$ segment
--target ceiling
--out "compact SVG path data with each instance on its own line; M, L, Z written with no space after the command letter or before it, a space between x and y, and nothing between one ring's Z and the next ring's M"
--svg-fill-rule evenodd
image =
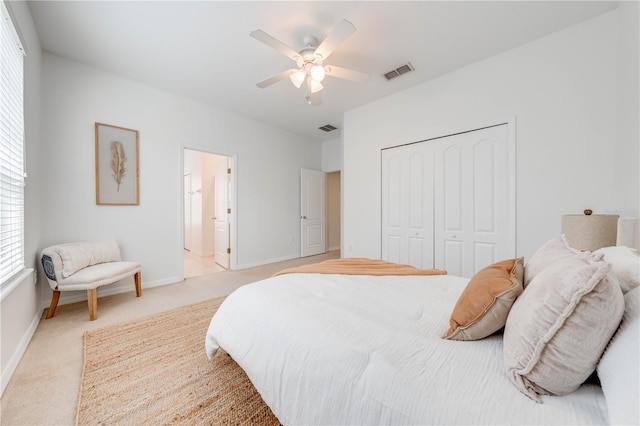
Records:
M28 1L29 6L44 50L265 123L320 141L337 138L340 130L327 133L317 129L327 123L341 128L344 112L606 12L617 7L616 1L372 1L293 1L224 1L105 1ZM287 80L261 90L255 84L294 66L290 59L249 36L250 31L261 29L297 52L302 49L304 36L313 35L321 42L336 24L343 18L352 22L358 30L335 50L325 63L370 73L372 78L365 83L326 77L321 106L311 106L306 103L304 87L298 90ZM412 64L416 70L388 81L383 74L408 62Z

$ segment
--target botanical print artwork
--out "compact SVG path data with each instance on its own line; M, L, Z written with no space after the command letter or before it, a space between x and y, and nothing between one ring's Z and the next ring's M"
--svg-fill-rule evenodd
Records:
M139 205L139 164L138 131L132 129L95 122L95 129L96 200L97 205Z
M120 190L120 186L124 177L126 173L126 169L125 165L127 160L125 151L122 142L115 140L111 142L111 152L112 156L111 161L111 166L113 174L113 177L116 183L118 193Z

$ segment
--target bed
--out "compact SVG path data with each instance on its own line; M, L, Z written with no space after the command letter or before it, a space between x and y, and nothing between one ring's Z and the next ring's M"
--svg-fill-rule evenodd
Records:
M344 273L290 272L241 287L227 298L212 319L205 340L207 355L212 358L221 347L242 367L264 400L282 424L601 424L638 423L638 319L637 252L629 248L623 255L599 253L596 261L572 251L560 236L544 246L531 259L531 275L527 276L526 266L519 271L520 288L513 297L504 315L506 326L482 338L455 340L442 337L450 333L455 310L475 280L437 273L422 275L373 275ZM582 371L576 386L567 392L546 391L558 389L535 377L537 367L520 368L509 356L520 350L518 339L530 321L521 319L531 314L537 319L548 302L530 314L533 297L548 269L539 267L551 257L564 257L566 262L580 263L580 269L598 267L598 283L589 294L614 300L613 307L599 310L602 315L601 322L610 322L595 360L584 361L597 368L602 385L585 380L593 371ZM630 280L628 288L620 290L611 260L623 257L625 279ZM557 350L550 345L560 339L562 328L551 340L548 334L539 339L537 348L544 346L542 355ZM518 259L514 259L509 278L515 288ZM561 369L571 370L581 362L569 359ZM594 301L584 299L574 307L576 312ZM490 306L506 305L504 300L494 299ZM565 325L572 322L570 317L561 319ZM510 315L516 317L513 325L508 324ZM556 265L556 269L567 270L567 266ZM532 276L537 267L539 277Z

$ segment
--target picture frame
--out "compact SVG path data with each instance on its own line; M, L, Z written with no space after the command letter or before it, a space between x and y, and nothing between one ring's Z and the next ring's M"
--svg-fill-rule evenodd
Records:
M96 189L96 205L139 205L139 134L137 130L95 122L95 167Z

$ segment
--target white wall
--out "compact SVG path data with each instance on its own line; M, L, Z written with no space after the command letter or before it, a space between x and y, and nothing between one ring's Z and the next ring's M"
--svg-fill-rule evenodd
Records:
M186 148L237 155L237 268L297 257L300 253L299 205L299 168L321 168L320 145L282 130L220 110L44 52L42 78L42 134L47 136L42 144L42 203L43 207L41 246L67 241L116 238L121 245L124 258L138 260L142 265L143 288L178 281L182 275L182 149ZM94 157L94 125L95 121L139 130L140 158L140 206L96 206L95 200ZM72 299L66 294L62 294L61 302Z
M40 161L40 78L41 46L26 2L11 2L10 5L27 54L24 59L24 79L25 85L24 100L26 155L27 160L26 169L28 176L25 189L25 263L27 267L36 269L40 237L41 194L39 182L41 178ZM1 377L1 392L3 392L27 346L37 326L41 313L39 295L32 272L17 283L10 292L2 294L0 305L1 319L0 343Z
M640 80L640 3L637 1L627 2L620 3L618 22L619 33L618 44L618 107L617 111L618 123L618 134L616 152L615 185L616 209L610 212L624 216L635 216L639 215L640 195L637 183L640 181L640 128L638 124L640 95L638 97Z
M618 13L615 11L450 73L439 78L346 113L344 126L343 213L343 256L380 257L380 149L516 118L517 179L517 254L528 257L545 241L560 231L560 215L568 213L578 213L588 207L599 213L618 208L623 202L615 196L616 168L629 166L616 160L618 125L616 117L617 97L620 90L636 90L630 96L638 97L637 86L616 87L619 62L616 55L618 39ZM638 193L638 179L628 183Z
M342 169L342 153L343 149L342 138L338 138L323 142L321 146L322 160L322 171L328 172L341 171Z

